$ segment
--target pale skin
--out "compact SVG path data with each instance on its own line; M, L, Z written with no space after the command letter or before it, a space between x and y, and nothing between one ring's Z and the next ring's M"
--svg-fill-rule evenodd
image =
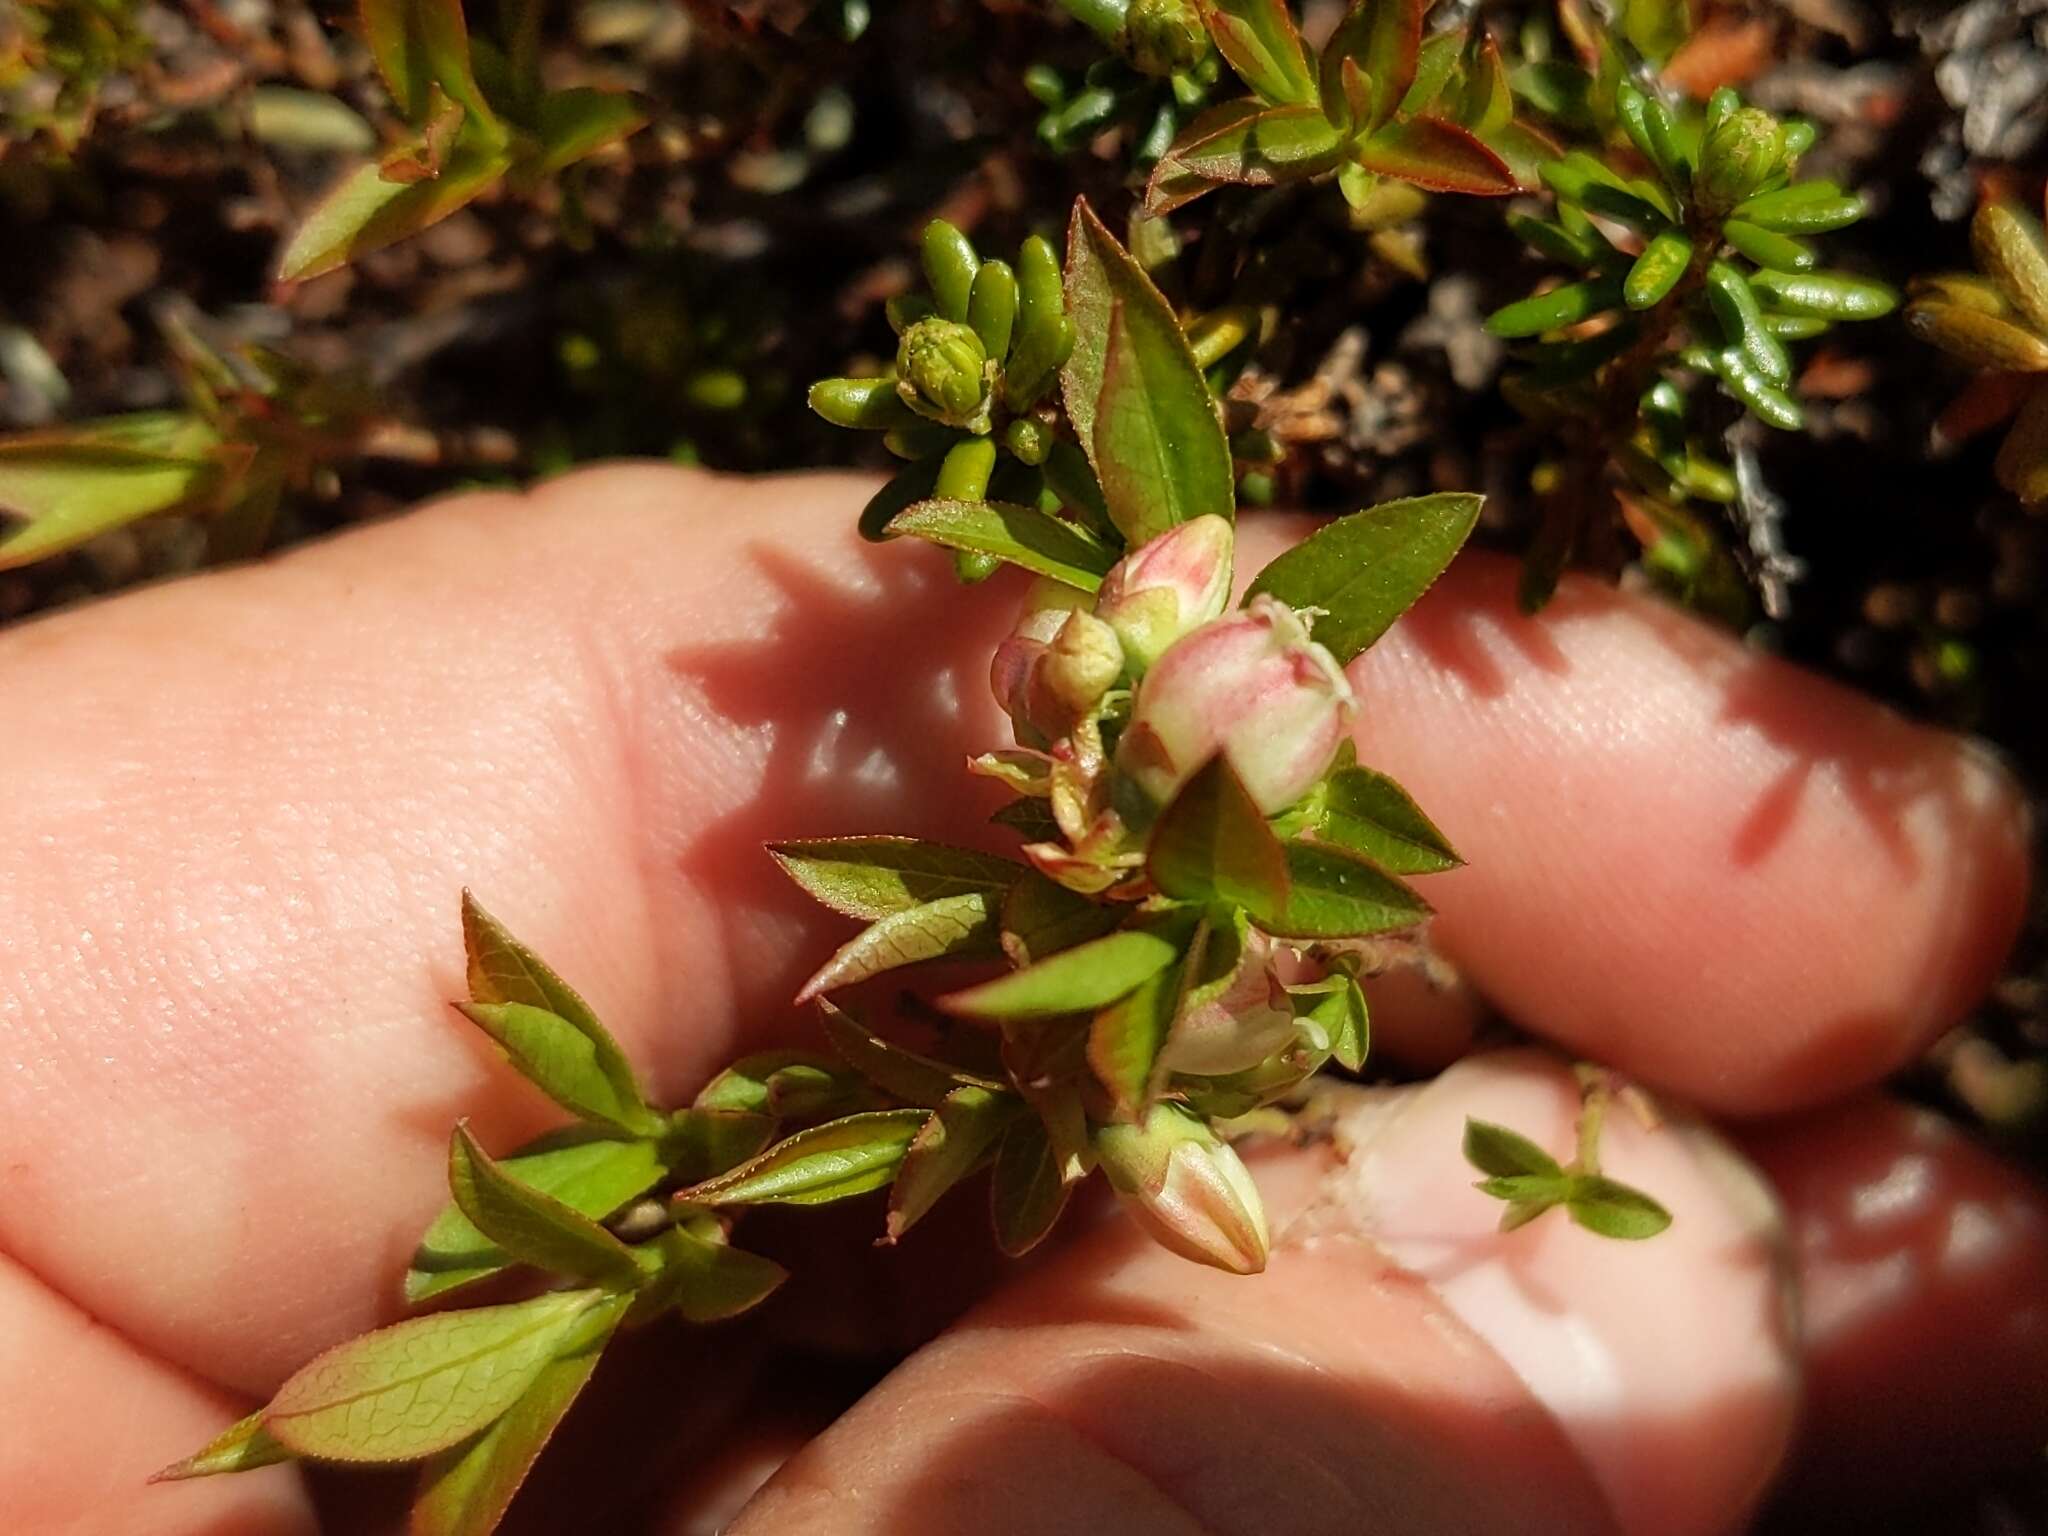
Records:
M145 1476L207 1440L319 1348L397 1316L397 1281L415 1233L442 1198L446 1134L458 1116L501 1150L556 1118L444 1006L461 991L456 894L465 885L579 986L671 1101L752 1043L807 1038L789 996L848 928L782 882L759 847L770 838L885 830L1000 845L961 757L1003 738L982 681L1007 603L957 591L931 551L860 546L851 527L865 485L834 476L748 483L626 466L571 476L525 497L469 496L251 568L146 591L0 633L0 1505L12 1530L212 1536L322 1528L296 1471L149 1488ZM1478 993L1532 1032L1728 1118L1784 1196L1810 1321L1790 1336L1761 1269L1684 1262L1680 1233L1739 1235L1722 1196L1677 1167L1666 1269L1617 1268L1606 1245L1546 1217L1562 1317L1643 1322L1623 1367L1712 1328L1701 1358L1763 1361L1754 1434L1692 1435L1624 1368L1593 1422L1444 1281L1406 1275L1407 1251L1361 1216L1328 1147L1258 1158L1277 1230L1273 1266L1257 1280L1194 1270L1101 1218L1050 1262L1030 1267L784 1467L735 1530L1222 1533L1401 1530L1709 1531L1738 1526L1781 1461L1806 1488L1887 1497L1955 1482L2048 1436L2048 1203L2012 1170L1869 1091L1975 1003L2017 930L2028 881L2020 795L1982 756L1640 599L1573 582L1539 621L1513 615L1509 567L1471 556L1354 671L1361 755L1409 785L1471 863L1427 882L1439 945ZM674 1448L668 1530L703 1531L796 1443L790 1421L712 1415L697 1444ZM1434 1065L1462 1053L1474 1005L1407 982L1375 995L1375 1050ZM1471 1201L1450 1135L1377 1145L1370 1189L1435 1187ZM1431 1090L1446 1127L1506 1095L1541 1119L1549 1100L1482 1063ZM1245 529L1241 575L1307 526L1266 517ZM686 1342L694 1380L742 1347L729 1332Z

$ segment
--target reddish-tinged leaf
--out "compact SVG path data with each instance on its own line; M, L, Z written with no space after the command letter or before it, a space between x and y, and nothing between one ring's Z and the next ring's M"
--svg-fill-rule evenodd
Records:
M437 85L484 124L495 126L496 118L477 85L471 66L469 40L461 0L361 0L362 32L399 112L410 124L423 124L429 111L431 91Z
M921 1108L858 1113L794 1134L726 1173L683 1190L675 1198L686 1203L714 1206L762 1204L821 1204L870 1192L891 1183L909 1145L931 1114Z
M1313 103L1317 93L1301 40L1285 0L1204 0L1203 11L1213 41L1233 70L1267 102L1277 104Z
M1173 152L1176 173L1207 181L1245 185L1270 185L1308 178L1334 168L1340 157L1344 139L1315 106L1275 108L1237 119L1209 137Z
M538 130L544 153L532 171L539 176L551 175L635 133L649 120L641 101L626 93L576 87L548 93L539 103Z
M438 178L407 183L386 180L375 163L360 166L333 188L307 216L279 258L279 279L292 282L330 272L369 252L405 239L459 210L502 178L511 162L502 148L464 139L455 146Z
M947 1191L981 1166L1020 1107L1020 1101L1012 1094L969 1085L957 1088L943 1100L909 1145L889 1195L886 1229L887 1239L893 1242L925 1215Z
M1357 147L1357 161L1367 170L1434 191L1505 197L1519 189L1515 175L1504 159L1468 131L1440 119L1425 117L1388 123Z
M1200 114L1165 153L1155 167L1145 193L1146 212L1158 216L1180 208L1214 188L1218 182L1190 171L1180 157L1229 136L1247 131L1241 126L1260 115L1262 108L1258 101L1248 98L1225 103Z

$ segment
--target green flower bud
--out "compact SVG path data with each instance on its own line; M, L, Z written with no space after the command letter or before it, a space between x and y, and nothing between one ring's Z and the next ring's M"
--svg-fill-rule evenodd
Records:
M930 317L912 324L902 335L897 358L898 392L906 404L921 414L950 426L977 431L986 431L993 371L980 338L967 324Z
M1693 181L1693 195L1708 213L1723 213L1751 196L1782 167L1785 157L1784 129L1777 119L1759 109L1745 107L1724 115L1706 135Z
M1209 38L1198 8L1191 0L1131 0L1124 24L1123 44L1127 59L1139 73L1162 78L1191 68L1202 61L1209 49Z

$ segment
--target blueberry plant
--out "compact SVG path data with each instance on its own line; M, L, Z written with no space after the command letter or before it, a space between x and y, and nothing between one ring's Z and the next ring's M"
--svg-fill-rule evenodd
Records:
M984 1171L995 1243L1015 1256L1044 1240L1080 1182L1099 1172L1140 1226L1177 1255L1241 1275L1264 1268L1270 1237L1258 1191L1231 1143L1328 1065L1363 1068L1370 1030L1362 978L1415 944L1430 909L1410 880L1457 866L1459 857L1406 789L1356 759L1349 732L1359 704L1346 670L1436 579L1476 525L1481 499L1453 492L1385 503L1334 521L1260 572L1234 607L1235 482L1220 412L1174 309L1084 201L1074 208L1063 271L1041 241L1011 267L974 258L946 225L926 234L933 300L909 305L895 377L820 385L819 410L928 445L914 466L924 493L888 492L863 515L873 537L930 541L973 561L1017 565L1035 580L989 675L1015 734L968 765L1015 792L995 818L1019 839L1012 856L883 835L787 841L764 853L824 906L862 925L803 984L830 1052L786 1050L739 1059L681 1107L654 1105L616 1042L567 983L465 897L469 998L458 1011L576 1123L498 1156L457 1125L448 1150L451 1203L421 1238L404 1289L418 1305L516 1268L535 1280L526 1299L429 1312L331 1348L290 1378L266 1406L161 1475L173 1479L249 1470L287 1459L423 1463L415 1533L488 1532L607 1347L668 1315L708 1324L749 1309L777 1290L784 1270L734 1241L750 1207L818 1205L885 1191L882 1239L896 1241L953 1188ZM1559 1207L1593 1233L1641 1240L1670 1221L1654 1198L1599 1174L1596 1142L1608 1089L1595 1073L1570 1166L1505 1127L1474 1122L1465 1149L1512 1228ZM935 960L980 966L984 976L933 1001L967 1029L958 1049L934 1057L893 1042L838 998L871 977ZM1086 490L1070 505L1043 471L1063 443ZM991 500L999 425L1023 500Z

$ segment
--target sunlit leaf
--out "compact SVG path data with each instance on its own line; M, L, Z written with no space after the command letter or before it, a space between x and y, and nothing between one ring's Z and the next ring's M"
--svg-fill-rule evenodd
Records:
M937 1108L963 1085L995 1090L1001 1086L880 1039L829 1001L821 998L819 1004L824 1028L834 1049L865 1079L893 1097L922 1107Z
M1182 950L1184 937L1168 929L1132 927L1054 953L1021 970L939 999L940 1007L962 1016L995 1020L1046 1017L1093 1010L1111 1004L1172 963Z
M1404 875L1437 872L1456 867L1464 862L1406 791L1392 777L1355 765L1338 770L1329 780L1323 820L1317 834L1320 839L1364 856L1391 874Z
M1287 871L1283 847L1227 759L1219 754L1195 774L1167 806L1148 837L1146 870L1163 894L1194 902L1218 901L1249 908L1273 910L1283 906L1287 897Z
M604 1293L587 1290L549 1293L524 1302L419 1317L352 1339L320 1354L286 1381L263 1412L264 1425L280 1442L299 1454L338 1461L396 1462L421 1458L460 1442L491 1424L527 1390Z
M1443 493L1388 502L1330 523L1268 565L1252 583L1248 596L1267 592L1293 607L1323 610L1314 623L1314 637L1345 663L1369 646L1434 583L1474 528L1483 498L1465 493Z
M1671 1213L1648 1194L1602 1175L1582 1174L1571 1177L1564 1203L1573 1222L1599 1235L1620 1240L1642 1240L1656 1236L1671 1225Z
M1317 91L1299 34L1285 0L1201 0L1204 16L1217 49L1241 79L1268 102L1286 104L1313 102Z
M585 1127L550 1133L497 1163L502 1172L590 1220L603 1221L658 1184L667 1170L660 1146L651 1140L608 1137ZM407 1302L418 1303L496 1273L513 1261L504 1249L484 1235L453 1202L429 1226L413 1256L403 1287Z
M1001 502L932 499L918 502L893 517L885 529L887 538L910 536L969 553L988 555L1087 592L1093 592L1117 557L1079 525L1031 507Z
M1287 843L1288 889L1285 901L1276 908L1246 906L1259 927L1278 937L1327 938L1366 936L1414 927L1430 914L1430 905L1394 877L1340 849L1307 843Z
M1518 178L1505 159L1468 130L1436 118L1418 117L1388 122L1355 148L1356 161L1364 168L1429 190L1483 196L1507 196L1519 190Z
M277 1441L264 1426L262 1410L240 1420L192 1455L153 1474L149 1481L162 1482L241 1472L275 1464L292 1459L292 1451Z
M811 1205L830 1202L878 1190L892 1181L908 1146L931 1113L921 1108L864 1112L796 1133L729 1172L681 1191L676 1198L696 1204L719 1207L771 1203Z
M0 571L24 565L77 546L102 533L147 516L176 508L207 492L217 477L210 453L220 439L198 418L168 412L140 414L131 424L119 419L0 437Z
M311 278L336 269L364 255L415 234L464 207L504 176L512 162L503 145L473 137L459 138L437 177L412 181L388 180L377 163L361 165L330 190L301 222L279 259L278 276L287 281Z
M1068 414L1097 474L1110 518L1134 548L1179 523L1207 514L1234 517L1236 479L1217 406L1172 309L1145 273L1082 201L1077 201L1069 233L1065 293L1078 338L1061 375Z
M996 903L988 892L978 891L933 900L883 917L849 940L804 984L795 1001L805 1003L832 989L849 985L894 968L941 958L970 958L999 953L999 934L995 919Z
M889 1240L897 1239L926 1214L948 1190L982 1166L1021 1106L1014 1094L966 1084L948 1094L910 1142L890 1191L885 1229Z
M907 837L869 836L832 838L770 844L768 850L791 879L822 904L846 916L873 921L942 897L978 892L999 893L1025 873L1025 866L1001 857Z
M410 1515L409 1536L485 1536L497 1526L543 1448L584 1387L631 1301L622 1295L594 1304L514 1403L481 1434L436 1455L423 1467L421 1485Z
M1555 1178L1563 1176L1563 1168L1555 1158L1524 1136L1504 1126L1468 1117L1463 1139L1463 1152L1467 1161L1479 1171L1493 1177L1537 1176Z
M636 1313L650 1316L671 1308L691 1324L710 1324L738 1316L765 1301L787 1278L787 1270L770 1259L732 1247L724 1238L715 1220L701 1218L680 1223L662 1233L656 1242L662 1266L636 1305Z
M568 1277L616 1289L633 1289L642 1277L631 1251L604 1227L553 1196L525 1183L489 1157L462 1122L451 1137L448 1181L456 1203L474 1227L515 1261Z

